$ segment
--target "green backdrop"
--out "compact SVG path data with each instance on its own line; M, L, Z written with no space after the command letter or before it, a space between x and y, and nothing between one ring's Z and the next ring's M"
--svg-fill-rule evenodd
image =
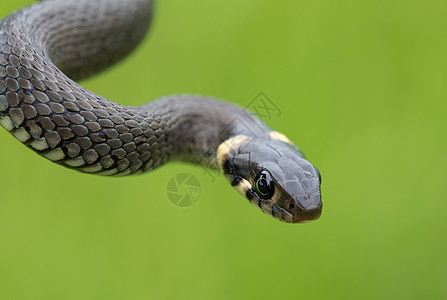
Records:
M257 0L170 0L158 2L155 21L149 37L129 58L110 70L83 83L88 88L101 95L125 105L139 105L164 95L179 93L197 93L221 97L245 106L262 90L283 112L267 121L272 128L284 133L299 146L322 173L323 215L318 221L300 225L283 224L263 214L236 193L221 175L208 176L200 167L173 162L149 174L124 178L110 178L81 174L51 163L27 149L4 130L0 130L0 299L335 299L445 299L447 295L446 140L447 1L363 0L324 1L318 0L281 1ZM167 200L166 187L170 179L179 172L193 174L202 187L199 200L190 208L178 208ZM0 18L33 1L1 1Z

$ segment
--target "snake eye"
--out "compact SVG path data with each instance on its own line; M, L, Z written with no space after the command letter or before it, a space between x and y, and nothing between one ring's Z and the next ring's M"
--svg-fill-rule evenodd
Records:
M256 177L254 187L255 187L255 191L260 197L264 199L268 199L272 197L274 192L274 184L269 173L266 171L261 171Z

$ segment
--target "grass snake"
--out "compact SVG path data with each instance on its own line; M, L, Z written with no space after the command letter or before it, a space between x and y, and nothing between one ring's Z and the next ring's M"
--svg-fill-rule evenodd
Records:
M42 156L60 165L84 172L102 175L128 175L152 170L171 160L198 161L206 166L222 171L233 187L261 210L279 220L290 223L301 223L316 219L320 216L322 207L320 188L321 178L318 171L286 136L271 129L252 113L228 102L196 95L181 95L167 96L138 107L123 106L94 94L75 82L93 75L116 63L132 51L144 37L152 19L153 1L147 0L47 0L14 12L0 21L0 124L17 139Z

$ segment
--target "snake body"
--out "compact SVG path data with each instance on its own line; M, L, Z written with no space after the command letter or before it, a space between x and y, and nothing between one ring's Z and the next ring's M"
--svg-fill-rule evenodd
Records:
M76 81L98 73L121 59L131 52L142 39L150 25L154 2L150 0L47 0L19 10L0 21L0 124L20 141L40 155L56 163L79 171L103 175L128 175L152 170L171 160L197 161L211 168L221 170L235 188L251 202L268 214L282 221L294 223L306 222L318 218L322 209L319 172L304 157L297 147L282 134L272 130L253 114L225 101L194 95L168 96L138 107L123 106L95 94L80 86Z

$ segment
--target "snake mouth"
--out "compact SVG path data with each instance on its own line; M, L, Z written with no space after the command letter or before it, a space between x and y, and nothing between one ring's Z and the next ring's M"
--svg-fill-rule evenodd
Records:
M313 205L306 208L305 209L297 206L292 210L288 210L275 203L271 200L266 200L255 197L249 201L254 205L258 207L265 213L280 221L287 223L306 223L311 221L316 220L321 216L322 210L322 205Z
M321 216L322 211L322 207L321 205L319 206L313 206L301 211L299 214L295 215L294 216L295 223L306 223L311 221L316 220Z

